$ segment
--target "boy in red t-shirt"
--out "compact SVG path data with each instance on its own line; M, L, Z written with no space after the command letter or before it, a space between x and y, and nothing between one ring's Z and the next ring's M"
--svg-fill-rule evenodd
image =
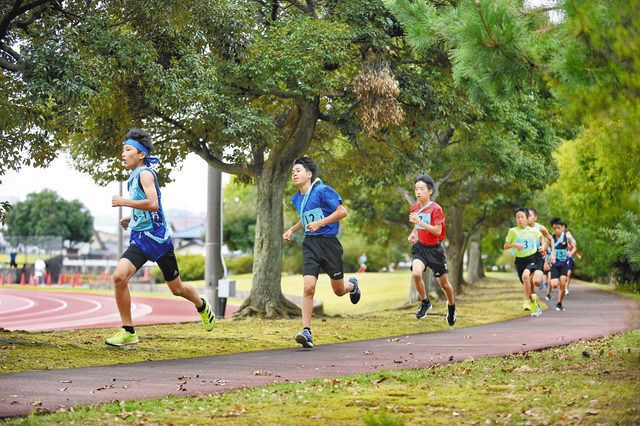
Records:
M408 238L412 246L412 278L417 291L423 301L416 314L417 319L424 318L432 307L427 295L422 275L427 267L431 268L439 284L445 293L448 301L448 312L446 318L448 325L453 326L456 321L456 314L453 288L447 277L448 272L444 250L440 242L446 238L446 230L445 219L442 209L437 203L430 201L430 197L433 192L434 182L429 175L418 175L414 187L416 197L418 202L411 207L409 219L415 226Z

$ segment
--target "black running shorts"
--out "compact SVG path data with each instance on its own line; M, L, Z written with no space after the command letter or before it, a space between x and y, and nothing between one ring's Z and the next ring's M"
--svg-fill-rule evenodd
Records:
M444 249L440 243L432 246L425 245L417 241L412 247L411 252L412 256L412 260L420 260L424 265L432 270L434 275L436 278L444 275L448 273L447 263Z
M343 258L343 249L338 239L334 236L305 236L302 244L303 260L303 275L311 275L317 277L322 269L331 279L338 280L344 278Z
M163 274L165 281L169 282L174 280L179 277L179 270L173 247L166 252L156 262ZM126 258L133 264L137 271L149 260L135 244L130 244L126 251L122 254L121 258Z
M564 276L566 277L570 268L568 264L566 262L561 266L555 266L557 265L552 266L551 271L551 279L557 279L561 277L559 276Z
M516 257L515 263L517 274L522 283L522 275L525 270L529 270L532 274L537 270L544 271L544 258L538 253L536 253L527 257L521 258Z

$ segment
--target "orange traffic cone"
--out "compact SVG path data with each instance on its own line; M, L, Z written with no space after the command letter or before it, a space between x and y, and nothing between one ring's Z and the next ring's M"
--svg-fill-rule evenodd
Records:
M0 274L0 286L4 286L5 284L5 278L4 273L2 274Z
M49 272L49 274L47 274L47 278L46 283L47 286L51 286L52 284L52 276Z
M23 273L21 274L20 285L26 285L26 280L25 273Z

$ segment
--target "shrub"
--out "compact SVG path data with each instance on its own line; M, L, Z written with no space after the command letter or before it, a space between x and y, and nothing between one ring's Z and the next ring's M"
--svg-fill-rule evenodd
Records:
M233 258L225 258L225 263L229 274L238 274L251 273L253 269L253 263L254 259L252 255L246 255Z
M204 280L205 262L205 257L202 255L177 255L176 257L180 273L181 279L185 281ZM159 268L156 266L152 268L151 275L157 282L165 282L162 273Z

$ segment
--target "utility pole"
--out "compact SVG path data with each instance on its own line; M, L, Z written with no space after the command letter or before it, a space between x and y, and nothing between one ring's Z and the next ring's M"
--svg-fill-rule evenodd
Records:
M118 206L118 248L117 259L123 254L124 248L124 231L120 223L123 218L123 213L122 206ZM123 184L121 180L119 183L119 196L122 197L123 193Z
M219 302L218 291L218 285L219 281L224 275L224 270L221 251L222 243L222 173L208 164L207 187L207 208L205 238L205 295L207 299L211 304L215 315L220 318L224 318L224 313Z

